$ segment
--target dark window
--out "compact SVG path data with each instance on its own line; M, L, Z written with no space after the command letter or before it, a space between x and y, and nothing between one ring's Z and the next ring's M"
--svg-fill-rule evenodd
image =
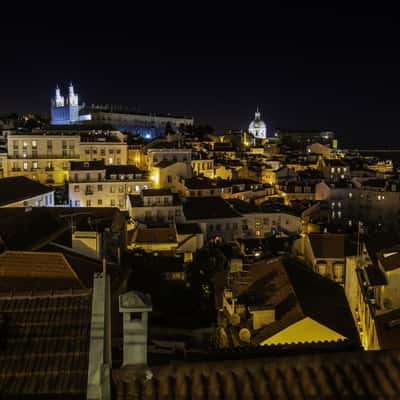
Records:
M142 313L138 312L131 312L130 315L130 321L138 321L142 319Z

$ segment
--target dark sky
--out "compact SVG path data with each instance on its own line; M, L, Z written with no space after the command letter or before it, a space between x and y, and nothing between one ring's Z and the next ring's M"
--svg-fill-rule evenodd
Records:
M191 9L178 18L165 20L137 12L132 20L125 18L117 20L111 15L106 23L93 13L89 24L84 20L42 24L23 21L17 29L13 21L9 22L0 39L0 114L12 111L48 112L49 99L56 84L65 85L72 80L83 101L90 103L114 103L136 106L143 111L193 114L197 122L212 124L219 132L229 128L246 128L258 104L269 127L309 129L323 128L335 131L343 145L382 144L400 146L400 135L398 131L400 72L399 40L400 34L395 10L371 8L292 8L275 6L265 11L256 8L236 10L235 16L219 13L212 17L209 9L200 14Z

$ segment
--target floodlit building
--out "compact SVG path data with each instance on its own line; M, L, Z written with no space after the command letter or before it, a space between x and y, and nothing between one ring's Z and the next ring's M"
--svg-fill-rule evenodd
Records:
M261 119L261 115L258 109L258 107L256 113L255 111L255 116L254 120L252 120L249 126L249 133L253 135L255 139L266 139L267 137L267 128L265 122Z
M86 109L91 113L93 122L109 124L115 128L124 132L129 132L139 134L146 139L151 139L163 135L168 124L175 132L182 126L193 126L194 122L193 117L178 116L169 114L145 113L139 112L125 107L103 104L93 104Z
M125 135L118 131L89 131L81 133L80 138L80 148L81 160L90 161L103 160L106 165L126 165L128 158L128 146L126 142Z
M147 189L138 194L130 194L128 197L128 203L127 205L130 216L136 221L147 224L156 223L163 223L184 222L184 215L180 198L169 189Z
M60 88L57 85L55 92L55 97L51 101L51 125L66 125L77 124L82 122L91 120L91 114L81 115L80 112L85 105L79 105L79 98L77 93L75 93L72 83L69 84L68 91L68 96L62 96Z
M35 131L28 133L25 132L8 134L7 150L8 156L8 176L18 176L22 175L34 180L37 180L43 183L58 185L64 184L69 178L69 162L79 160L80 156L80 135L75 132L68 132L58 133L51 131L42 131L36 132Z
M140 194L143 189L150 189L152 186L152 181L148 178L148 173L139 169L133 165L110 165L106 166L102 160L100 161L86 161L72 162L70 179L68 187L70 206L75 207L117 207L123 210L127 210L127 197L131 194Z

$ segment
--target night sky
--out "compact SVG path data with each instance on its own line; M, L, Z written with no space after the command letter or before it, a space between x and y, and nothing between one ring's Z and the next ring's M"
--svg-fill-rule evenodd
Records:
M1 38L0 114L13 111L48 113L49 99L56 84L65 85L71 80L85 103L109 103L136 106L142 111L163 112L193 115L198 123L209 123L221 132L226 129L246 128L258 105L269 128L327 129L336 131L342 145L400 145L398 122L400 99L400 68L398 19L394 10L384 9L284 8L277 6L264 12L255 8L248 10L236 10L235 17L225 16L222 22L219 16L198 21L180 16L174 20L148 19L152 24L151 30L142 23L129 24L110 18L111 22L103 26L97 19L95 26L76 22L71 27L60 23L63 28L54 38L54 23L45 29L39 22L40 29L24 23L17 29L8 21ZM187 10L186 16L196 12Z

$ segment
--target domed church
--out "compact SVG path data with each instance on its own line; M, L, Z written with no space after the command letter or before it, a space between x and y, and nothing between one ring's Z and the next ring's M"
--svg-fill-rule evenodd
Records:
M255 116L254 120L250 122L249 129L249 133L253 135L256 139L266 139L267 135L267 130L265 122L261 119L261 115L258 108L257 109L256 113L255 111Z

